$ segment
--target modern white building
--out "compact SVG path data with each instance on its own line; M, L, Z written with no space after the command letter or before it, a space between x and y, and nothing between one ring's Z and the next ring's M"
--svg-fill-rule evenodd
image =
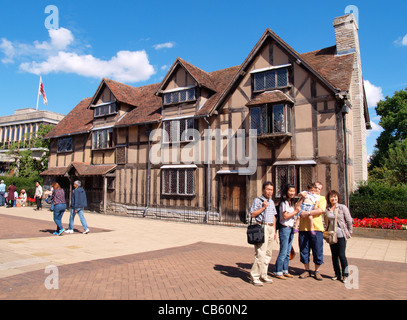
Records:
M38 131L41 124L48 125L57 125L64 117L64 115L59 113L43 110L37 110L33 108L16 109L13 115L5 116L0 116L0 176L6 173L9 167L10 163L14 162L15 158L7 154L10 145L16 142L23 142L28 140L30 136L35 136L36 132ZM40 158L44 150L40 149L32 149L34 158ZM26 145L22 143L22 149Z

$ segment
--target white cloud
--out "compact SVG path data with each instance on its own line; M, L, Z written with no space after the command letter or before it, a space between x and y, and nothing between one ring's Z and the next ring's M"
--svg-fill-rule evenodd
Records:
M395 45L398 46L407 46L407 33L404 37L400 37L396 40L394 42Z
M153 45L153 48L157 50L168 48L172 48L176 45L175 44L174 42L168 42L164 43Z
M122 82L127 82L131 83L148 80L155 72L154 68L149 62L148 56L145 50L133 51L122 50L117 52L115 56L107 60L100 59L92 55L82 53L83 48L90 48L86 45L82 45L81 48L74 46L75 39L71 31L64 28L49 30L49 41L35 41L31 44L21 44L17 42L12 42L4 38L0 40L0 51L6 56L0 61L3 63L14 63L16 60L19 64L19 69L22 71L39 75L53 73L72 73L87 77L99 78L106 77Z
M5 64L8 63L13 63L14 61L13 59L15 54L15 50L13 45L11 42L4 38L2 38L0 44L0 50L4 53L5 57L0 61Z
M372 127L372 129L371 130L367 130L366 132L366 136L368 137L372 135L372 134L379 133L383 131L383 128L379 125L376 123L372 121L370 121L370 123Z
M72 73L87 77L100 78L104 77L111 78L118 81L125 82L135 82L148 80L155 72L153 67L150 64L146 52L144 50L135 52L127 51L120 51L113 57L109 60L102 60L90 55L81 55L71 52L60 52L55 56L50 56L46 61L40 62L21 63L20 70L38 75L42 74L57 73L61 72L68 73Z
M366 94L366 96L369 108L376 107L378 102L381 100L384 100L383 91L382 93L382 88L374 85L368 80L365 80L364 83Z
M50 42L45 41L41 43L37 41L34 42L35 48L39 49L48 50L66 50L70 44L72 44L74 40L74 37L71 31L67 29L63 28L58 28L60 29L51 29L49 30Z

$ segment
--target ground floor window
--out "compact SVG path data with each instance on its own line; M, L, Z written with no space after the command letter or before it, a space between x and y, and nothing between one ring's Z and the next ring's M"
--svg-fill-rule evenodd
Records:
M289 184L296 186L296 191L298 195L298 193L307 189L307 185L313 181L312 166L288 165L283 166L276 166L275 168L276 172L275 177L276 175L276 187L275 198L281 198L281 193L285 186Z
M167 195L194 195L194 169L188 168L172 168L170 169L162 169L162 194Z

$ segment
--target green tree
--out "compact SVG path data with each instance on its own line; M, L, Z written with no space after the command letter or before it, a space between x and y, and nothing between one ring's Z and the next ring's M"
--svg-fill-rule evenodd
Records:
M379 124L384 130L380 135L377 140L373 154L370 161L370 170L383 166L389 157L389 150L395 148L395 143L401 142L407 138L407 87L406 90L397 91L392 97L388 97L383 101L379 102L376 108L376 112L381 118Z
M12 156L17 160L10 165L10 171L17 168L18 176L23 177L38 177L41 172L47 169L48 165L49 147L49 140L44 138L47 133L53 128L53 125L41 125L34 136L30 133L25 135L23 141L13 143L9 145L9 150L7 154ZM32 157L33 149L43 149L40 159L35 159Z

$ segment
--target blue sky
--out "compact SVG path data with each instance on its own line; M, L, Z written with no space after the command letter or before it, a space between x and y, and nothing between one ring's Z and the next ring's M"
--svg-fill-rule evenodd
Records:
M92 96L96 90L103 76L135 86L160 82L178 56L208 72L241 64L268 26L297 51L301 53L335 45L333 19L344 14L346 6L353 5L357 7L359 18L359 33L362 57L362 65L373 126L368 138L368 154L372 151L380 130L374 107L380 99L393 95L395 91L407 88L407 25L405 15L407 8L407 1L289 1L218 1L208 0L199 2L189 1L128 1L120 0L112 1L98 0L68 1L16 0L8 3L6 8L0 14L0 115L8 115L20 108L36 106L39 77L41 73L49 106L44 106L40 98L39 108L67 114L82 98ZM54 5L58 10L58 30L48 30L44 22L54 24L57 20L50 20L51 12L45 13L47 5Z

